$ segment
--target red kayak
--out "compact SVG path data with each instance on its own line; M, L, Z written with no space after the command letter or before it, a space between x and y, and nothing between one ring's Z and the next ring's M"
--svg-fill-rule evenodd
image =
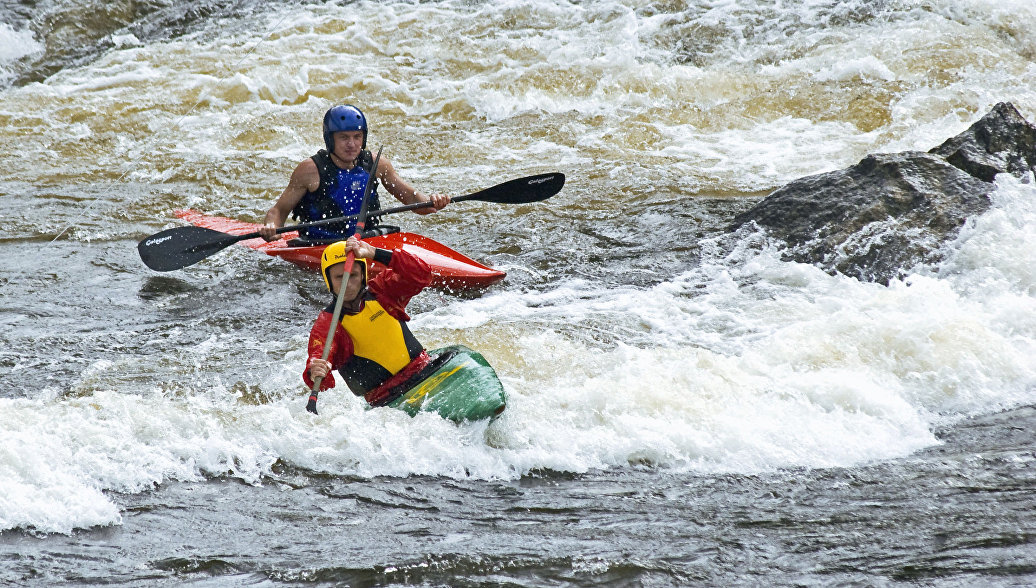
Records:
M433 286L455 289L472 289L485 287L501 280L506 276L505 272L487 267L431 239L409 232L394 232L365 238L365 242L383 249L402 249L424 260L431 268L433 275ZM297 265L319 271L322 252L327 244L294 246L289 242L298 237L298 232L286 232L279 241L267 242L260 238L241 241L242 245L286 260ZM194 225L234 235L243 235L258 230L262 225L222 217L206 215L190 209L174 211L176 216ZM385 267L373 262L371 269L372 277Z

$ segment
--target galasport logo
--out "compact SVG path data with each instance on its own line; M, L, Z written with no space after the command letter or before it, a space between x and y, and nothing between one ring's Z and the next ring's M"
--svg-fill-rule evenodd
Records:
M528 185L538 184L546 182L551 180L555 177L553 175L542 178L534 179L528 181Z
M159 238L150 239L145 242L145 246L154 246L162 243L174 237L172 235L168 235L163 237Z

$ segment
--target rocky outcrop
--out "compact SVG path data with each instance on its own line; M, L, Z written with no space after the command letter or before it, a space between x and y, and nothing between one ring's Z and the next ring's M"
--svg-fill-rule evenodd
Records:
M1024 118L1011 103L999 103L985 116L966 131L948 140L929 152L942 157L951 164L983 181L992 182L996 174L1005 172L1024 176L1036 167L1036 128Z
M1012 104L1001 103L966 131L930 151L869 155L853 167L799 179L777 190L734 219L732 231L752 222L788 244L785 257L868 281L887 283L917 264L937 261L940 244L954 237L968 218L986 211L990 205L988 195L995 187L992 182L996 174L1007 172L1025 176L1036 167L1036 128L1022 117Z

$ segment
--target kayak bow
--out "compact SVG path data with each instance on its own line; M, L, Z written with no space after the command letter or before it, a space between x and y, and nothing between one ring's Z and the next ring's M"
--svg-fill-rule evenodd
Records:
M362 239L367 243L383 249L402 249L420 258L429 265L433 274L432 286L454 289L472 289L483 288L503 279L507 273L486 266L429 238L417 234L405 232L396 232ZM282 239L270 242L258 238L241 241L240 244L315 271L319 271L321 256L326 244L314 245L292 246L289 241L298 237L296 232L283 233ZM235 235L243 235L255 231L263 225L240 221L225 217L206 215L193 209L174 211L176 216L194 225ZM371 278L385 268L374 262L371 268Z
M454 345L429 352L437 366L427 377L399 396L383 404L401 410L413 416L421 412L431 412L457 423L468 421L495 420L506 408L506 397L504 389L495 371L482 355L462 345Z

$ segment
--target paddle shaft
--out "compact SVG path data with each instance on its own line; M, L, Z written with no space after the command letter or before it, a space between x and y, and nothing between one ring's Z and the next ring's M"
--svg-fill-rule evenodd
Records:
M240 241L262 237L258 231L240 235L234 235L194 225L167 229L141 240L138 244L138 252L144 264L155 271L170 271L184 268L200 261ZM505 204L521 204L541 201L549 198L561 190L565 180L564 174L557 172L515 179L469 194L452 198L451 202L474 200ZM363 221L363 226L371 218L408 210L415 210L433 206L431 202L419 202L372 212L365 210L359 214L325 219L277 228L274 234L279 234L317 226L341 223L354 219Z
M345 264L347 272L343 274L343 283L340 287L340 292L337 298L329 331L324 344L321 360L326 362L330 354L331 346L341 315L342 309L344 305L344 298L341 294L345 284L344 280L348 280L355 258L354 254L351 250L347 256ZM315 378L307 403L307 411L317 415L316 405L321 384L325 376L320 376Z
M321 359L326 362L329 356L333 341L340 319L345 297L344 293L355 259L355 253L350 250L344 263L343 280L340 284L329 330L325 341ZM365 188L355 229L354 237L359 239L364 229L371 189L375 181L375 177L373 173L369 178ZM317 414L316 405L321 384L323 380L323 376L315 378L306 407L309 412ZM375 157L372 169L376 171L383 148L382 146Z
M380 216L431 207L435 205L431 201L426 201L382 209L377 211L330 218L280 227L275 230L276 235L301 229L341 223L349 220L358 219L363 215L363 221ZM564 177L560 174L546 174L541 176L532 176L511 181L472 193L450 198L450 203L471 200L481 200L499 203L512 201L500 189L522 182L528 185L532 182L543 178L550 180L557 176ZM246 234L232 237L231 243L243 240L260 237L258 231ZM533 201L526 198L518 198L516 203L521 203Z
M335 217L280 227L274 231L277 235L302 229L340 223L359 218L359 214ZM364 221L384 215L434 206L432 202L420 202L412 204L394 207L377 211L373 213L364 213ZM228 236L227 243L231 244L240 241L261 237L260 232L252 232L243 235L233 236ZM467 198L463 197L451 198L451 203ZM358 226L366 223L358 222Z

